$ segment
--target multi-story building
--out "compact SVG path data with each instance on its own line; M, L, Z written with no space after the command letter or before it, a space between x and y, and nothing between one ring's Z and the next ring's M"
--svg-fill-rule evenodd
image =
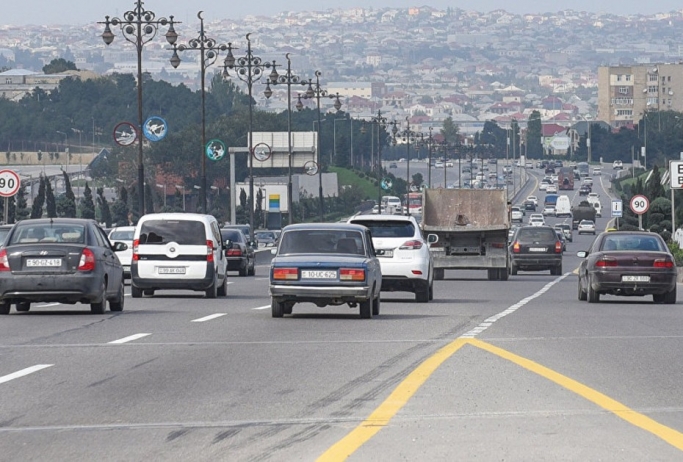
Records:
M630 126L642 119L644 113L648 111L663 111L670 110L683 112L683 64L675 63L673 64L654 64L631 66L621 66L599 67L598 72L598 119L607 122L613 127Z

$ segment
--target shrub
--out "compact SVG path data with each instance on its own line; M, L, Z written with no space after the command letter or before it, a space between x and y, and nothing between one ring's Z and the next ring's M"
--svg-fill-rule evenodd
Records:
M669 243L668 241L668 246L674 257L675 262L676 266L680 267L683 266L683 249L680 248L679 244L675 241L670 241Z

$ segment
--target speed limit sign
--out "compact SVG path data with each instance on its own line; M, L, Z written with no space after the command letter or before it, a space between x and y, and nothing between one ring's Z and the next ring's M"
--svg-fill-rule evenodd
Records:
M20 179L19 175L15 171L5 169L0 171L0 197L11 197L15 195L18 191L20 187Z
M632 197L630 203L630 207L633 212L638 215L641 215L647 212L649 208L649 201L647 197L643 195L636 195Z

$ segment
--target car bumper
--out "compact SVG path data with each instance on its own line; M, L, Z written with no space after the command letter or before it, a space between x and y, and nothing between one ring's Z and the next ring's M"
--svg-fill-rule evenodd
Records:
M247 259L245 258L227 258L227 270L232 271L236 271L244 269L247 267Z
M165 275L168 277L146 278L141 278L138 273L137 265L132 265L131 270L131 284L135 287L141 289L169 289L202 291L207 289L214 283L215 275L215 270L213 266L207 266L205 277L199 278L188 279L183 275Z
M270 295L277 300L300 301L308 301L315 302L321 300L338 300L342 302L351 302L368 300L372 298L372 292L371 287L365 285L344 287L336 286L313 286L291 285L276 285L270 284Z
M677 277L677 273L663 273L659 274L651 272L647 273L650 277L650 282L621 282L622 275L627 274L621 272L593 272L591 275L591 285L594 290L601 293L608 293L616 295L642 295L663 294L672 290L676 287ZM632 272L628 274L636 274Z
M14 274L0 279L1 294L0 299L13 302L22 301L34 302L87 303L102 300L102 276L97 273L76 273L51 276L22 275Z
M562 265L562 254L530 255L513 255L511 258L511 263L521 270L547 270Z

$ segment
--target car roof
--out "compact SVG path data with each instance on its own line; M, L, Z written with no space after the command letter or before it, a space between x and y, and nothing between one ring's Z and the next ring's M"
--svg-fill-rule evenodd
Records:
M119 227L114 227L108 232L110 233L116 231L134 231L136 227L134 226L117 226Z
M371 215L368 214L364 215L355 215L349 219L349 223L350 223L356 220L371 221L385 221L408 222L412 222L416 219L414 217L405 215L398 215L380 214L382 215L375 214Z
M19 221L17 224L26 224L27 222L39 224L51 224L49 223L58 224L84 224L89 223L99 225L96 221L92 219L78 218L70 218L57 217L53 218L43 218L27 219Z
M282 232L298 230L352 230L356 231L363 232L367 229L365 226L355 224L343 223L302 223L298 224L286 225Z

